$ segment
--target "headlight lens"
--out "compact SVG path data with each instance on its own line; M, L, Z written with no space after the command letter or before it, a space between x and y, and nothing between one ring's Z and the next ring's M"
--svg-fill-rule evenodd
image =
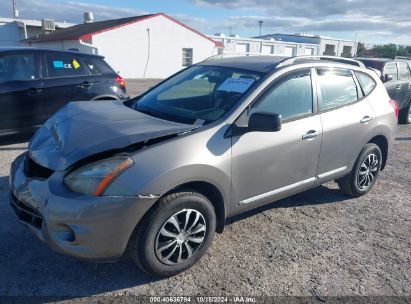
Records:
M99 161L83 166L71 172L65 176L64 181L65 185L71 190L75 192L87 195L101 196L107 188L120 174L134 164L133 160L127 157L116 157Z

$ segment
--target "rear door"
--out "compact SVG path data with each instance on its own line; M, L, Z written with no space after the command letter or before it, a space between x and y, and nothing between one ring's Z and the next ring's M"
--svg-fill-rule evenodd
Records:
M29 132L43 123L45 119L45 109L43 105L44 95L42 84L40 77L40 62L38 54L31 52L9 52L0 54L0 133L7 134L26 131Z
M86 95L86 100L91 100L97 98L101 96L109 96L114 98L118 98L121 93L125 94L125 88L120 87L115 80L118 75L115 72L102 58L94 56L81 56L80 58L83 63L88 70L91 75L88 81L89 85L85 93Z
M384 83L390 97L395 100L399 102L402 82L398 80L398 70L397 63L395 62L390 62L386 63L383 69L383 80L387 74L393 78L389 81Z
M90 72L77 54L73 53L47 52L43 54L43 66L46 73L44 81L44 90L47 102L47 115L51 116L67 103L73 101L82 101L88 99L87 92L92 82L90 76Z
M323 128L323 133L320 158L317 173L318 178L317 185L350 170L350 166L357 157L364 145L364 140L370 132L370 126L369 122L374 118L374 113L366 98L364 97L360 87L352 71L348 69L329 68L318 68L316 78L318 90L320 115Z
M398 103L399 101L399 107L401 108L405 107L405 106L410 99L411 95L411 87L410 70L408 64L405 62L398 62L398 69L399 83L401 87L399 94Z

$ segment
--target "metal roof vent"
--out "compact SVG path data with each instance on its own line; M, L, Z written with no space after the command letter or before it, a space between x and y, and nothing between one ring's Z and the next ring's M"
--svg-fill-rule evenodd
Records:
M94 14L91 12L85 12L83 15L84 23L90 23L94 22Z
M50 19L43 19L42 22L42 30L45 31L55 31L55 24L54 20Z

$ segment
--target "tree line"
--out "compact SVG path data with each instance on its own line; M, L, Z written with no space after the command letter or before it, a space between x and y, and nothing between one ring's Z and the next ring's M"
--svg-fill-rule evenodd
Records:
M397 56L411 57L411 46L405 46L393 44L378 45L374 46L374 48L366 50L364 43L359 42L357 52L357 57L369 57L390 58L394 58Z

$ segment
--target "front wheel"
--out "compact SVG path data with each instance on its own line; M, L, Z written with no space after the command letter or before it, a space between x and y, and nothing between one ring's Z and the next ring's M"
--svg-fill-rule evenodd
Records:
M157 277L167 277L175 275L189 268L197 262L204 254L211 243L216 227L216 218L213 206L209 200L201 194L194 191L187 190L172 193L162 198L153 209L144 218L134 231L129 243L129 254L132 259L143 271L152 276Z
M354 197L358 197L363 195L370 191L374 185L376 181L380 171L382 163L382 154L380 148L376 144L370 143L365 146L358 157L354 166L351 172L347 175L341 178L336 181L340 189L343 193Z
M403 124L410 124L411 122L411 101L410 101L407 106L405 106L401 111L400 109L399 118L399 122Z

